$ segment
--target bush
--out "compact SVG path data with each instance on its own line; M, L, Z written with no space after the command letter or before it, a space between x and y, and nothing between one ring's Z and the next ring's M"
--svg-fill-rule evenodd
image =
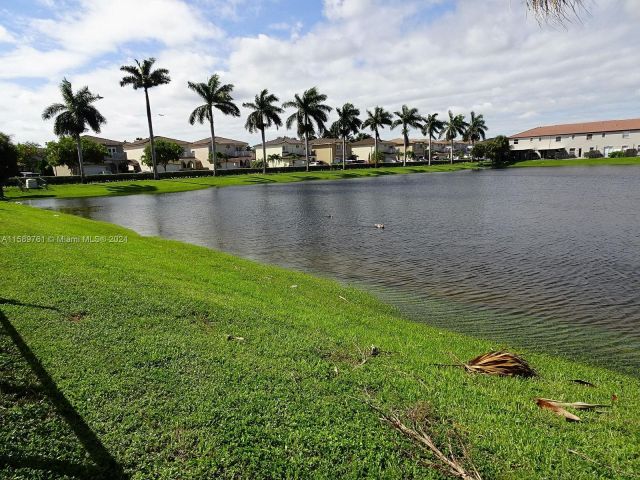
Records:
M601 158L604 156L600 150L590 150L584 154L584 158Z
M631 149L629 149L625 150L625 157L634 157L638 155L638 150L633 148Z
M626 151L614 151L609 154L609 158L623 158L627 156Z

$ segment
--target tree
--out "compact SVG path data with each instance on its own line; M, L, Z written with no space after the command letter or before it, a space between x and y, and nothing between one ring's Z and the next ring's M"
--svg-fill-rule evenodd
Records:
M271 162L275 163L280 161L282 160L282 156L279 154L270 154L267 159L267 163Z
M192 126L197 120L201 125L205 119L209 121L211 138L212 158L217 160L214 124L214 108L226 115L240 117L240 111L233 101L231 94L234 88L233 84L222 84L218 75L214 73L206 83L198 83L188 82L188 87L199 95L205 103L196 108L191 114L189 118L189 122ZM216 163L214 160L213 165L213 174L216 175Z
M463 137L465 141L470 141L473 147L477 141L485 140L486 136L487 127L484 118L482 114L476 116L474 111L472 111L468 125L465 133Z
M373 138L371 135L365 132L359 132L354 136L353 141L359 141Z
M508 138L502 135L486 141L478 145L483 145L484 152L484 157L490 160L493 167L498 168L505 166L512 162L511 147Z
M346 143L348 138L353 134L357 134L362 125L362 121L358 118L360 114L360 110L350 103L345 103L342 108L336 108L338 116L338 120L332 124L331 129L336 131L342 140L342 165L343 171L346 167Z
M14 144L13 144L9 135L0 132L0 198L4 198L4 184L8 178L18 175L17 160L18 162L18 150Z
M402 126L402 131L404 147L403 166L406 166L407 156L407 152L409 144L409 128L422 129L422 123L421 125L422 117L418 114L418 109L414 108L410 108L406 105L403 105L401 111L394 112L394 115L398 118L392 123L391 128L393 129L399 126Z
M430 114L423 118L422 133L424 136L428 137L429 141L429 146L428 165L431 165L432 159L432 140L436 138L440 133L444 127L444 122L438 119L438 113Z
M378 149L378 143L380 140L380 136L379 131L386 126L392 126L393 122L391 113L378 106L376 106L373 112L367 110L367 114L368 118L362 123L362 128L369 128L374 134L374 153L373 157L375 162L377 168L379 158Z
M275 125L277 129L282 125L282 121L279 115L285 111L274 103L279 102L278 96L269 93L267 89L263 89L259 94L255 96L254 102L243 103L243 107L253 110L249 115L245 124L245 128L251 133L261 131L263 158L262 166L263 170L263 174L266 174L267 161L265 135L265 129Z
M464 135L468 124L464 121L464 116L460 114L454 116L450 109L449 112L449 120L444 122L443 127L440 133L440 137L444 137L448 142L449 140L451 149L450 154L450 163L453 164L454 142L458 135Z
M69 136L63 136L57 141L47 142L45 150L45 158L48 164L54 167L62 165L66 166L76 175L79 169L78 157L76 151L77 148L75 139ZM92 164L98 164L103 163L104 157L109 154L105 146L89 139L85 138L81 138L81 147L83 154L83 159Z
M184 152L184 148L175 142L159 139L155 145L155 151L156 165L161 164L163 167L166 173L167 163L174 161L178 161ZM144 147L144 153L141 159L142 163L148 166L153 166L152 153L153 152L150 142Z
M74 93L70 82L65 78L60 85L60 89L64 103L55 103L46 108L42 114L43 120L49 120L55 116L54 127L54 133L59 136L68 135L72 137L76 143L80 176L84 184L85 180L83 166L83 153L80 135L88 130L87 126L97 133L101 132L101 127L106 121L102 114L91 104L103 98L98 95L94 95L86 86Z
M40 145L34 142L24 142L16 145L18 153L18 162L19 168L23 171L35 171L39 166L40 155L41 150Z
M150 104L148 90L157 86L170 83L169 70L162 68L152 70L154 64L156 60L154 57L143 60L142 64L137 60L135 60L135 65L129 65L121 66L120 70L128 74L121 79L120 83L121 87L132 85L134 90L143 89L145 96L147 116L151 149L151 158L152 162L154 179L157 179L157 169L155 147Z
M333 109L324 103L327 99L326 95L319 93L317 87L313 87L304 92L302 96L295 95L294 100L283 103L283 108L293 108L297 110L287 119L286 124L287 128L291 128L294 122L297 124L298 135L304 137L305 143L305 148L306 170L309 171L309 136L317 133L321 135L325 130L325 123L328 119L327 114Z
M570 19L571 16L578 16L580 11L584 9L584 0L526 0L527 7L541 20L550 20L562 23Z

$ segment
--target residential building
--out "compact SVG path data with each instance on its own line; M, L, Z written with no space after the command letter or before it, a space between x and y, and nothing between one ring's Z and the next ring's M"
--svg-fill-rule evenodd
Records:
M236 140L215 136L216 149L219 159L217 168L224 169L249 168L254 157L254 153L249 147L248 143ZM209 137L191 143L190 148L195 157L201 164L203 168L212 170L211 155L212 149L211 142L211 138Z
M138 162L129 160L124 150L124 146L125 142L98 137L90 135L83 135L81 138L90 140L104 146L108 152L105 156L102 163L97 163L83 162L83 167L85 175L93 175L107 173L115 173L140 172L140 166ZM68 176L75 174L68 166L61 165L54 168L55 176Z
M154 141L163 140L173 142L183 147L183 152L179 159L171 162L166 167L165 171L161 165L158 165L158 172L202 169L204 168L201 161L197 159L191 149L191 143L181 140L160 136L155 136ZM142 172L148 172L152 171L152 166L146 165L142 162L142 157L146 146L149 142L148 138L138 139L133 142L125 142L123 148L129 160L134 160L138 162Z
M407 151L412 153L408 157L412 156L416 160L422 160L427 158L429 153L429 138L410 138ZM433 150L433 154L449 154L451 147L451 142L444 140L431 140L431 146ZM404 155L404 138L398 138L390 141L394 144L396 151L397 158L402 160ZM470 148L470 143L460 140L454 140L454 153L466 153Z
M316 160L327 164L338 163L342 163L343 151L343 143L341 139L329 138L321 138L310 141L310 147ZM346 156L348 160L351 155L351 150L350 143L347 141L346 148Z
M640 119L627 119L543 126L538 127L510 136L509 141L512 149L519 158L560 158L583 157L590 151L597 151L607 158L612 152L634 150L636 155L640 145Z
M369 138L358 141L350 142L351 154L353 156L358 160L362 160L368 163L376 163L371 159L375 151L375 142L373 138ZM396 162L396 145L389 141L380 140L378 143L378 151L384 155L384 160L380 163L391 162Z
M283 136L265 143L267 160L269 167L305 166L305 144L304 140ZM263 157L262 143L254 146L256 160L261 161ZM268 159L273 156L278 156L278 159ZM311 149L311 145L308 147Z

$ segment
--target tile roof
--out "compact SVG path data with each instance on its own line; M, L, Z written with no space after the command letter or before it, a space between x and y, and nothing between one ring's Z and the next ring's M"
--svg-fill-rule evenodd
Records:
M215 138L216 144L235 144L245 146L249 144L243 141L235 140L223 137L216 136ZM206 137L206 138L192 142L191 145L208 145L212 139L210 137Z
M579 134L610 132L636 130L640 130L640 119L627 119L625 120L614 120L566 124L543 126L538 127L510 136L511 139L519 138Z
M103 138L90 135L82 135L81 137L95 142L106 146L120 146L124 144L125 143L124 141L120 141Z
M138 148L144 146L149 142L149 137L131 142L124 142L123 146L125 149L130 148ZM154 136L154 140L162 140L174 142L182 146L190 145L190 142L185 141L168 137L160 136Z
M296 138L289 137L283 136L285 137L279 137L273 140L265 142L266 147L287 144L299 145L305 142ZM262 143L255 145L255 147L262 147Z

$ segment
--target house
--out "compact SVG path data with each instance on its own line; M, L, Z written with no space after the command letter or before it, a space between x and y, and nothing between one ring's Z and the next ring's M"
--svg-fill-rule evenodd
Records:
M417 160L422 160L427 158L429 154L429 138L423 138L411 139L410 137L407 152L409 152L408 158L412 157ZM439 154L445 154L449 155L451 148L451 142L444 140L437 140L431 139L431 146L434 155ZM389 141L394 144L396 150L397 158L402 159L404 155L404 142L403 138L399 138ZM470 149L470 143L460 140L454 140L454 152L465 153Z
M265 143L267 160L270 167L305 166L305 144L304 140L283 136ZM262 143L254 146L257 161L263 161L263 154ZM268 159L273 156L279 156L275 159ZM311 145L308 147L311 149Z
M191 143L186 141L160 136L155 136L154 141L163 140L173 142L183 147L183 152L179 159L168 163L165 171L195 170L204 168L201 161L197 159L191 149ZM128 159L137 161L140 165L141 171L146 172L152 171L152 166L146 165L142 162L142 158L145 148L149 142L149 138L139 139L133 142L124 142L123 149L126 154ZM158 171L162 172L164 168L158 164Z
M107 150L107 154L104 158L102 163L91 163L84 160L83 165L84 175L94 175L106 173L115 173L140 172L140 166L138 162L129 160L124 150L124 146L125 142L98 137L90 135L82 135L81 138L89 140L104 146ZM65 165L59 165L54 168L55 176L68 176L78 174Z
M375 142L373 138L368 138L359 141L351 142L350 141L351 155L356 157L359 160L363 160L368 163L376 163L371 159L375 151ZM378 152L385 156L381 163L390 162L396 162L396 145L388 141L380 140L378 143Z
M640 145L640 119L629 119L625 120L614 120L567 124L542 126L527 130L509 137L509 142L513 151L519 159L532 158L582 158L589 152L597 152L606 158L612 153L618 151L628 152L629 155L636 155Z
M329 164L336 163L342 163L343 151L343 143L341 139L331 138L321 138L310 141L310 147L316 160ZM346 143L346 156L348 160L351 155L351 148L349 142Z
M249 168L254 157L254 153L249 147L248 143L236 140L215 136L216 149L219 159L218 168L222 169ZM191 143L190 148L195 157L201 164L203 168L212 170L211 155L212 150L211 139L212 138L208 137Z

